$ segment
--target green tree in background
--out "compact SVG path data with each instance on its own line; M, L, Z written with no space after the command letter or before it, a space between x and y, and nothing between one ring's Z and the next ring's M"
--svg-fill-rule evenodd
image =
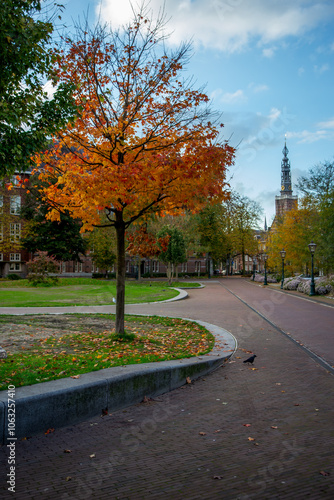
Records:
M221 204L214 205L209 205L202 210L196 217L197 223L197 229L200 236L200 243L202 252L210 253L210 255L216 265L222 262L226 262L231 249L231 240L229 232L229 226L226 206Z
M21 209L21 216L26 220L24 235L21 242L22 247L33 253L40 251L47 252L47 255L55 257L59 261L81 261L81 257L86 253L87 243L83 238L80 232L81 226L81 222L72 218L67 211L59 213L59 220L53 221L47 218L47 214L50 207L43 199L39 189L41 184L35 176L32 176L30 190L25 197L24 203Z
M95 265L99 270L104 272L107 277L109 271L115 263L116 259L116 236L114 228L110 227L104 227L102 228L95 228L91 233L87 235L87 239L90 250L90 255Z
M333 250L334 246L334 161L324 161L311 168L306 176L300 177L297 182L297 188L302 194L301 204L314 212L317 212L317 217L314 217L314 222L312 226L309 226L312 237L317 244L316 255L324 272L328 273L334 270L334 254Z
M259 204L247 197L236 194L232 194L231 199L227 202L230 221L230 229L231 245L235 254L242 254L242 274L244 274L245 268L245 255L255 255L258 251L258 243L254 236L254 231L258 226L262 213L262 209Z
M177 274L177 268L178 264L183 263L187 261L186 247L184 239L182 234L180 230L174 227L168 226L164 226L158 233L158 238L164 238L167 236L169 236L168 248L161 252L158 258L162 262L167 266L167 276L169 284L171 284L173 279L174 273L175 271Z
M43 13L50 18L46 21L38 20L37 16L43 15L40 0L2 0L0 11L0 164L0 176L4 176L16 171L25 171L31 164L30 156L45 146L50 135L66 124L75 112L71 96L72 86L62 84L56 89L52 98L48 100L42 86L49 80L56 86L57 81L52 69L54 54L51 50L50 46L53 29L52 19L56 16L61 6L55 4L54 11Z

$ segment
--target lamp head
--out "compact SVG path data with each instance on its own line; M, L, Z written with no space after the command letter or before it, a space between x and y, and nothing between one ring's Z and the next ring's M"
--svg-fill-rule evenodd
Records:
M310 244L308 246L311 254L313 255L315 252L316 246L317 246L313 241L313 239Z
M286 254L286 252L283 248L280 252L281 257L284 261Z

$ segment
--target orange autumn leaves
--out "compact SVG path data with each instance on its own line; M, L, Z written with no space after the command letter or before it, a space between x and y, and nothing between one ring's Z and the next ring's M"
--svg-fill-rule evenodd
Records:
M163 237L157 238L151 233L148 232L146 225L143 225L134 232L130 234L129 233L127 238L129 242L127 249L127 253L130 255L138 255L143 258L151 258L159 256L161 252L166 252L170 238L170 234Z
M208 97L201 91L193 89L191 83L177 78L188 55L186 46L175 53L158 56L154 53L155 40L159 41L159 30L142 18L135 22L122 39L104 31L90 33L77 41L66 40L67 47L58 59L59 82L74 83L76 87L74 96L80 115L54 138L53 148L35 158L41 170L41 178L48 182L50 175L55 180L44 189L44 194L54 208L48 216L56 219L58 209L67 209L75 217L83 221L83 231L99 224L101 211L105 212L110 222L115 224L117 212L127 224L148 213L174 213L185 208L196 211L208 201L220 201L226 198L226 169L233 163L234 151L226 142L219 142L217 129L210 121L211 112L207 108Z

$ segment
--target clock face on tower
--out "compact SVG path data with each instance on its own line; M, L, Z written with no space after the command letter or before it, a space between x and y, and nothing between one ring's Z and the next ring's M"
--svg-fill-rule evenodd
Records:
M284 191L285 188L283 184L281 187L282 192L283 191Z

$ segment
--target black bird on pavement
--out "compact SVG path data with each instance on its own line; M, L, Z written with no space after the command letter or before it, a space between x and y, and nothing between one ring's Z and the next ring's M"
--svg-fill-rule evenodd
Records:
M244 363L249 363L253 364L255 357L257 357L255 354L253 355L247 359L242 362Z

